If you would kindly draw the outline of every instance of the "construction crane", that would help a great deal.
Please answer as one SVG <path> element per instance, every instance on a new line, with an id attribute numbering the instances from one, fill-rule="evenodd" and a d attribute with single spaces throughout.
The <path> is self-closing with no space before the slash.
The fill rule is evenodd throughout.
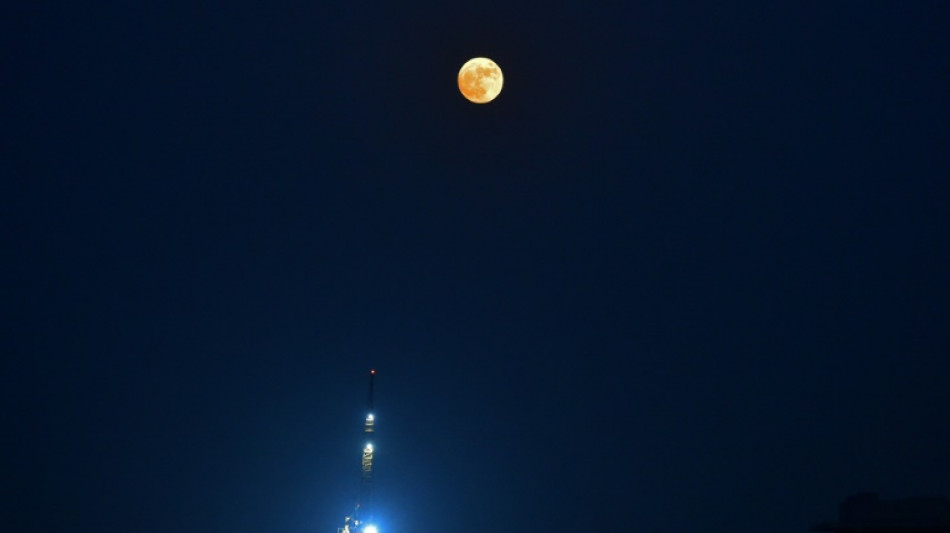
<path id="1" fill-rule="evenodd" d="M 364 423 L 365 446 L 363 447 L 361 465 L 361 477 L 358 496 L 354 510 L 350 515 L 346 516 L 343 527 L 338 529 L 338 533 L 378 533 L 378 529 L 373 520 L 371 502 L 372 477 L 373 471 L 375 418 L 374 409 L 374 396 L 373 392 L 375 373 L 375 369 L 370 370 L 368 396 L 368 408 Z"/>

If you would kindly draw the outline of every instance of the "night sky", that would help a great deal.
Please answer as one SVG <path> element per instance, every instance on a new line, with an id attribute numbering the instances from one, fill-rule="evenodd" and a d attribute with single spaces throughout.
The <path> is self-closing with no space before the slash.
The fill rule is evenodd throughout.
<path id="1" fill-rule="evenodd" d="M 369 368 L 376 368 L 377 446 L 374 497 L 381 533 L 571 531 L 794 533 L 835 517 L 838 501 L 858 491 L 876 491 L 888 498 L 950 494 L 950 3 L 943 1 L 634 2 L 264 1 L 222 2 L 12 2 L 0 9 L 3 133 L 0 163 L 0 399 L 0 513 L 6 531 L 109 532 L 336 532 L 356 496 Z M 457 69 L 474 56 L 489 56 L 504 69 L 505 89 L 490 105 L 471 105 L 456 90 Z"/>

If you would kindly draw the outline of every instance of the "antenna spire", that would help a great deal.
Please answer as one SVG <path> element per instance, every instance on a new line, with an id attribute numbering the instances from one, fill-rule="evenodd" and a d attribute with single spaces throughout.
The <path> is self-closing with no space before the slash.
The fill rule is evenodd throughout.
<path id="1" fill-rule="evenodd" d="M 373 385 L 376 370 L 372 368 L 370 375 L 368 394 L 368 410 L 364 422 L 365 445 L 362 452 L 361 467 L 361 480 L 359 494 L 355 509 L 351 516 L 346 517 L 344 526 L 338 529 L 338 533 L 378 533 L 378 529 L 373 524 L 373 517 L 371 501 L 373 464 L 375 450 L 373 441 L 375 426 L 374 401 Z"/>
<path id="2" fill-rule="evenodd" d="M 368 393 L 368 405 L 369 413 L 372 414 L 374 410 L 374 385 L 375 369 L 370 370 L 370 377 Z"/>

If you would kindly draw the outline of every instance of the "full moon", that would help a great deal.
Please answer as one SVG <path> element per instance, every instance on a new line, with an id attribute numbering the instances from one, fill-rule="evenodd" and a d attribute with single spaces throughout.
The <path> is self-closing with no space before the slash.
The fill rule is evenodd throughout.
<path id="1" fill-rule="evenodd" d="M 500 67 L 490 59 L 482 57 L 477 57 L 469 60 L 462 66 L 458 74 L 458 82 L 459 90 L 465 98 L 474 103 L 488 103 L 497 97 L 501 91 L 503 84 L 503 76 Z"/>

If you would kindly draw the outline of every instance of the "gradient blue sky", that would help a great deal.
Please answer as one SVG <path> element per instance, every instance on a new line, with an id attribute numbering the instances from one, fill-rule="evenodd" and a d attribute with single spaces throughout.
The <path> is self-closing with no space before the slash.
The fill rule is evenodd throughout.
<path id="1" fill-rule="evenodd" d="M 2 7 L 4 146 L 0 167 L 2 254 L 2 515 L 13 531 L 258 531 L 334 533 L 355 496 L 367 370 L 378 368 L 377 513 L 384 533 L 584 530 L 798 532 L 834 516 L 839 499 L 870 489 L 889 497 L 950 494 L 950 386 L 950 5 L 945 2 L 321 2 L 236 0 L 229 2 L 32 2 Z M 457 69 L 472 56 L 490 56 L 505 70 L 505 91 L 489 106 L 470 105 L 454 87 Z"/>

